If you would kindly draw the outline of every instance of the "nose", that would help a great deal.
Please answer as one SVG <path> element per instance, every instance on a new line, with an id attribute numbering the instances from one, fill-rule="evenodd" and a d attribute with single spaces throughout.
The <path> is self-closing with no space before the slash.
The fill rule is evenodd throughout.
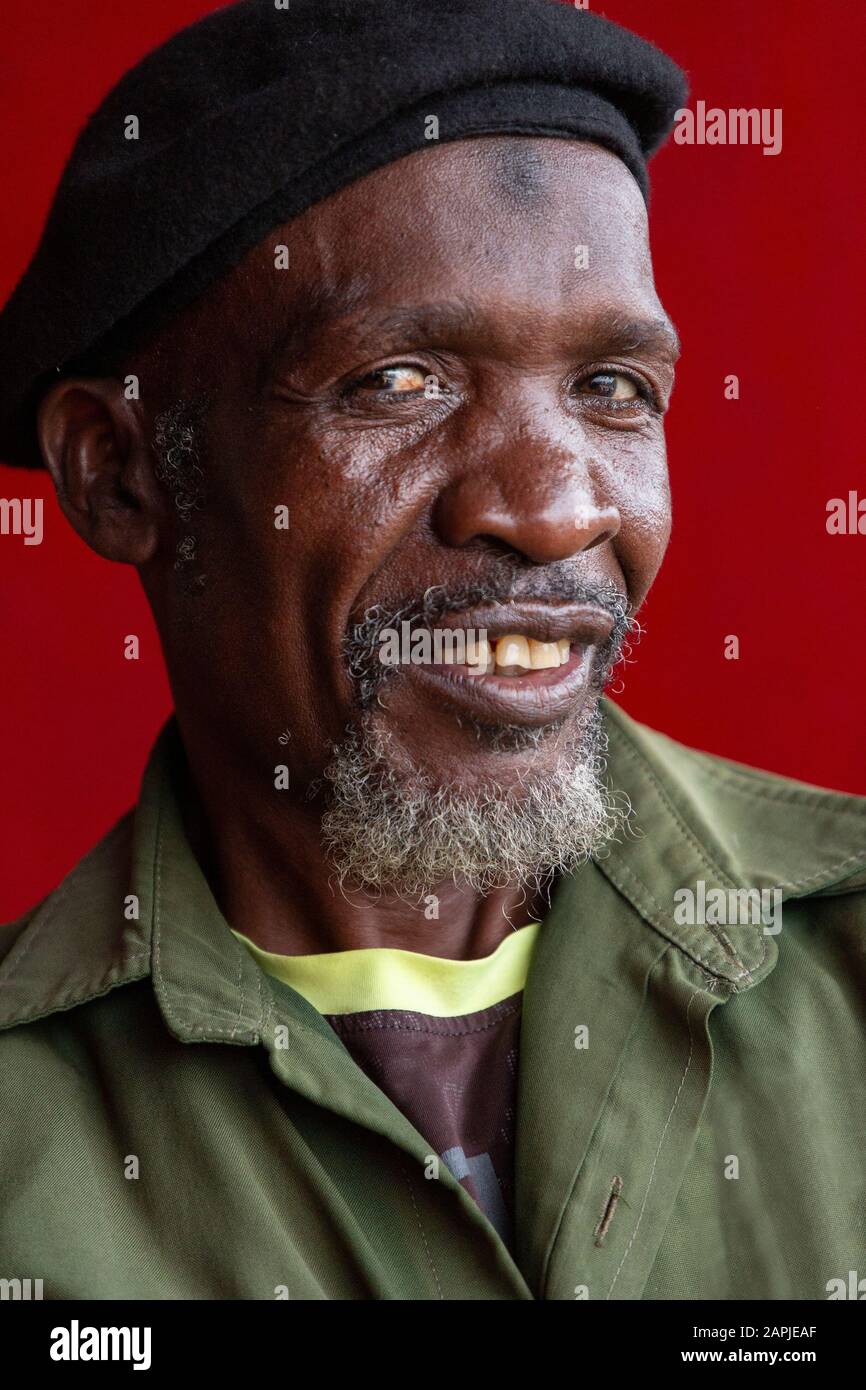
<path id="1" fill-rule="evenodd" d="M 509 446 L 497 448 L 495 455 L 470 467 L 462 467 L 439 495 L 434 512 L 434 526 L 442 543 L 456 548 L 486 540 L 505 545 L 537 565 L 566 559 L 615 539 L 622 523 L 617 507 L 603 495 L 599 476 L 602 472 L 593 459 L 550 439 L 522 435 Z"/>

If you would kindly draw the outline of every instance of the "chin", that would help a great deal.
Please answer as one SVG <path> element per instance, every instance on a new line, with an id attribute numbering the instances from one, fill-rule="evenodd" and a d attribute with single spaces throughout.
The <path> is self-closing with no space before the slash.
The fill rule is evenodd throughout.
<path id="1" fill-rule="evenodd" d="M 485 746 L 485 729 L 473 730 L 465 755 L 458 751 L 444 759 L 400 743 L 382 716 L 369 713 L 348 730 L 325 773 L 329 785 L 328 804 L 322 822 L 323 843 L 341 881 L 418 896 L 445 879 L 461 880 L 483 893 L 496 886 L 532 881 L 552 871 L 574 869 L 616 833 L 624 811 L 604 782 L 604 734 L 598 716 L 582 731 L 544 729 L 536 747 L 515 749 Z M 526 730 L 497 726 L 491 734 L 497 744 L 510 737 L 526 740 Z"/>
<path id="2" fill-rule="evenodd" d="M 391 721 L 383 711 L 368 716 L 365 723 L 366 735 L 382 763 L 394 777 L 417 781 L 435 789 L 469 793 L 483 789 L 519 792 L 520 786 L 532 777 L 549 777 L 584 756 L 591 756 L 599 708 L 597 699 L 577 715 L 567 715 L 543 725 L 494 723 L 463 715 L 450 717 L 444 738 L 438 728 L 434 739 L 428 722 L 418 720 L 412 728 L 403 721 Z M 420 741 L 419 732 L 432 735 Z"/>

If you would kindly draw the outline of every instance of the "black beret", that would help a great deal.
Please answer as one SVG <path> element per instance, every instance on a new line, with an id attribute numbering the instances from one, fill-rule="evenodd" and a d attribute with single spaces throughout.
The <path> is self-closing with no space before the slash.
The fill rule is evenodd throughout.
<path id="1" fill-rule="evenodd" d="M 102 345 L 153 327 L 197 296 L 274 227 L 376 168 L 431 145 L 428 116 L 437 116 L 439 142 L 502 131 L 593 140 L 621 157 L 647 197 L 646 161 L 667 136 L 687 94 L 681 69 L 655 47 L 611 22 L 558 0 L 287 0 L 241 0 L 183 30 L 127 72 L 89 119 L 68 160 L 34 258 L 0 316 L 0 459 L 24 466 L 39 466 L 33 412 L 44 387 Z"/>

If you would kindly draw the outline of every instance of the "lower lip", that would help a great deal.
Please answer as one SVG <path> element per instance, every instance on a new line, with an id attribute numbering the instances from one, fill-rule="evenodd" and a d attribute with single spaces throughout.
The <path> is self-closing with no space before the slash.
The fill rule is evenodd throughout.
<path id="1" fill-rule="evenodd" d="M 447 665 L 411 666 L 404 669 L 428 688 L 435 689 L 450 703 L 488 724 L 542 726 L 559 721 L 582 704 L 589 685 L 589 676 L 595 648 L 590 645 L 574 644 L 567 662 L 559 667 L 527 672 L 520 676 L 503 676 L 496 673 L 476 674 L 467 666 Z"/>

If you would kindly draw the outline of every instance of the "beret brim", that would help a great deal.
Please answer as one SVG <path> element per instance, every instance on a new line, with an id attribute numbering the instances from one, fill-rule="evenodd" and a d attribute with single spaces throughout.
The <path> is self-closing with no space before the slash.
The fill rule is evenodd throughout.
<path id="1" fill-rule="evenodd" d="M 68 160 L 35 255 L 0 316 L 0 459 L 21 466 L 40 466 L 33 412 L 45 385 L 121 327 L 145 332 L 190 302 L 276 226 L 357 179 L 416 150 L 429 147 L 427 116 L 437 116 L 439 143 L 496 132 L 591 139 L 622 158 L 647 198 L 646 162 L 667 136 L 687 94 L 685 78 L 675 63 L 651 44 L 590 12 L 551 0 L 293 0 L 285 11 L 269 0 L 241 0 L 183 30 L 128 71 L 89 119 Z M 129 115 L 138 119 L 138 140 L 125 138 Z"/>

